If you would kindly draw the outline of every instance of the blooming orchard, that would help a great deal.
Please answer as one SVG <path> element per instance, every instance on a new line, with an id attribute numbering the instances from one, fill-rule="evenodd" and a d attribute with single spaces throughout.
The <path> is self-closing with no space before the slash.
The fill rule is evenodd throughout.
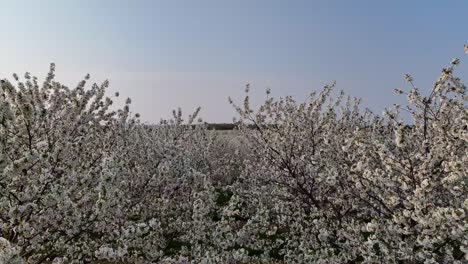
<path id="1" fill-rule="evenodd" d="M 408 105 L 387 109 L 382 117 L 361 109 L 360 100 L 340 94 L 333 98 L 334 85 L 329 85 L 300 104 L 291 97 L 274 99 L 267 90 L 267 99 L 256 111 L 251 107 L 248 93 L 242 105 L 232 103 L 239 114 L 238 129 L 227 136 L 209 129 L 198 119 L 198 109 L 185 120 L 180 110 L 174 112 L 173 118 L 152 126 L 139 122 L 139 115 L 130 113 L 131 100 L 127 99 L 122 109 L 115 110 L 113 103 L 119 94 L 106 98 L 107 82 L 87 88 L 88 75 L 73 90 L 55 81 L 53 64 L 43 84 L 27 72 L 22 80 L 15 74 L 13 82 L 2 80 L 0 92 L 0 263 L 88 263 L 103 261 L 128 263 L 468 263 L 468 116 L 466 87 L 453 73 L 460 60 L 455 60 L 444 71 L 428 95 L 423 95 L 411 76 L 406 77 L 411 89 L 395 91 L 408 97 Z"/>

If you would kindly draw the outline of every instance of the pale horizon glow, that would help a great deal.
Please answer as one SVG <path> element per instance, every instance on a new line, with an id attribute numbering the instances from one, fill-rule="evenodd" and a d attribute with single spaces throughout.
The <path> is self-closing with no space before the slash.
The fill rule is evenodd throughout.
<path id="1" fill-rule="evenodd" d="M 457 56 L 463 60 L 459 75 L 463 80 L 467 77 L 463 47 L 468 41 L 466 26 L 467 1 L 435 1 L 429 5 L 426 1 L 259 1 L 217 1 L 213 0 L 191 1 L 90 1 L 70 1 L 48 0 L 44 1 L 4 1 L 1 6 L 0 27 L 3 35 L 0 44 L 0 78 L 10 78 L 14 71 L 20 75 L 27 71 L 42 78 L 47 71 L 51 61 L 57 64 L 57 80 L 69 86 L 75 85 L 86 73 L 90 73 L 93 81 L 99 83 L 106 79 L 110 80 L 110 94 L 119 91 L 122 97 L 132 97 L 132 111 L 140 113 L 144 121 L 155 122 L 170 115 L 173 108 L 181 107 L 187 115 L 198 106 L 202 107 L 201 117 L 208 122 L 230 122 L 236 114 L 226 100 L 229 95 L 239 102 L 243 95 L 243 88 L 246 83 L 251 83 L 254 101 L 260 102 L 267 87 L 271 88 L 275 96 L 292 95 L 300 99 L 336 79 L 338 89 L 363 99 L 363 105 L 377 112 L 401 99 L 392 93 L 394 88 L 407 88 L 403 77 L 405 73 L 411 73 L 423 91 L 428 91 L 442 68 Z"/>

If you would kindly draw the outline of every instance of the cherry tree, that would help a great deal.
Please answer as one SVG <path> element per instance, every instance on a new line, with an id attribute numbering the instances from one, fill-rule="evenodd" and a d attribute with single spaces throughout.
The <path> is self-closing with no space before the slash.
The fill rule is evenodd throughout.
<path id="1" fill-rule="evenodd" d="M 127 104 L 123 110 L 111 111 L 112 99 L 104 96 L 108 85 L 107 81 L 100 85 L 94 84 L 89 90 L 85 88 L 89 75 L 75 87 L 71 89 L 55 81 L 54 76 L 55 67 L 52 63 L 48 76 L 42 85 L 28 73 L 25 74 L 25 82 L 19 81 L 18 75 L 14 75 L 16 85 L 2 79 L 0 93 L 0 186 L 2 195 L 0 197 L 0 234 L 21 249 L 20 255 L 29 260 L 39 262 L 59 256 L 67 255 L 80 260 L 88 247 L 92 247 L 91 228 L 100 218 L 98 188 L 102 179 L 106 161 L 112 154 L 113 146 L 118 138 L 119 127 L 125 124 L 129 113 Z"/>
<path id="2" fill-rule="evenodd" d="M 388 110 L 383 118 L 359 109 L 359 100 L 345 99 L 342 94 L 334 101 L 330 96 L 333 86 L 328 86 L 318 95 L 312 94 L 306 102 L 298 103 L 290 97 L 276 99 L 269 97 L 258 111 L 252 111 L 248 95 L 241 106 L 235 105 L 243 123 L 255 127 L 243 126 L 244 133 L 253 147 L 240 180 L 234 189 L 239 198 L 234 216 L 245 221 L 237 221 L 237 235 L 232 244 L 244 245 L 245 251 L 264 259 L 276 258 L 293 263 L 316 262 L 370 262 L 453 263 L 466 258 L 468 236 L 466 216 L 468 192 L 466 188 L 467 131 L 466 88 L 452 72 L 460 60 L 455 60 L 445 69 L 429 95 L 425 98 L 408 75 L 407 79 L 412 87 L 408 94 L 408 107 Z M 408 123 L 398 114 L 405 109 L 413 119 Z"/>

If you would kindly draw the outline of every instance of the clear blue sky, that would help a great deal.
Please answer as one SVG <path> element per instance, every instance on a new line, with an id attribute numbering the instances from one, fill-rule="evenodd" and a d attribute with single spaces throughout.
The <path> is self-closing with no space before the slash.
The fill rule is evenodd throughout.
<path id="1" fill-rule="evenodd" d="M 111 1 L 61 1 L 4 1 L 0 4 L 0 78 L 10 77 L 13 72 L 23 73 L 29 71 L 42 77 L 51 61 L 57 63 L 57 78 L 73 87 L 86 72 L 91 73 L 94 81 L 100 82 L 106 78 L 111 80 L 111 92 L 116 91 L 133 99 L 133 110 L 142 114 L 144 120 L 154 122 L 165 116 L 174 108 L 180 106 L 188 112 L 200 104 L 204 120 L 215 122 L 230 121 L 235 114 L 225 99 L 229 96 L 241 100 L 244 83 L 251 83 L 255 101 L 260 102 L 266 87 L 271 87 L 274 95 L 292 95 L 302 98 L 330 81 L 337 80 L 338 88 L 352 95 L 362 97 L 365 105 L 378 112 L 400 99 L 392 93 L 393 89 L 406 87 L 402 76 L 410 72 L 422 89 L 428 90 L 442 68 L 454 57 L 461 57 L 464 64 L 463 45 L 468 43 L 468 1 L 294 1 L 223 0 Z M 464 69 L 460 77 L 467 76 Z"/>

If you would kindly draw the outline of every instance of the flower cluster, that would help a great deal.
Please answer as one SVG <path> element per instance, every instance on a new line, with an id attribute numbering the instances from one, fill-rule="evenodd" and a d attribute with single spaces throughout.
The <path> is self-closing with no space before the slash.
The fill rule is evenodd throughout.
<path id="1" fill-rule="evenodd" d="M 17 248 L 13 247 L 12 246 L 6 239 L 0 237 L 0 263 L 17 264 L 22 264 L 24 263 L 19 253 Z"/>

